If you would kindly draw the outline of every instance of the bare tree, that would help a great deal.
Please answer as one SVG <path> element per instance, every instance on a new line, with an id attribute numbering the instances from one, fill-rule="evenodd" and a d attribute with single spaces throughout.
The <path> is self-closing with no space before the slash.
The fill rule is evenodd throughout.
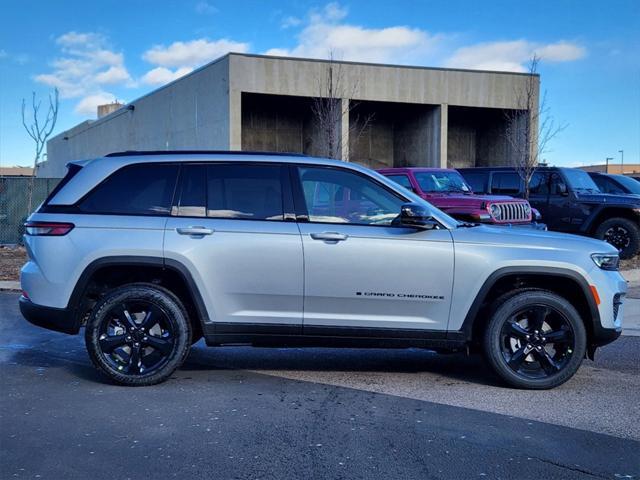
<path id="1" fill-rule="evenodd" d="M 539 98 L 539 79 L 537 72 L 540 58 L 534 55 L 530 61 L 527 78 L 523 86 L 515 90 L 515 98 L 518 108 L 505 113 L 507 123 L 505 135 L 510 151 L 511 161 L 525 186 L 525 198 L 529 198 L 529 184 L 543 154 L 548 151 L 548 146 L 551 140 L 566 128 L 566 124 L 558 125 L 550 114 L 546 99 L 546 90 Z"/>
<path id="2" fill-rule="evenodd" d="M 36 98 L 36 93 L 32 91 L 31 112 L 32 118 L 27 123 L 27 108 L 25 99 L 22 100 L 22 122 L 24 127 L 28 134 L 33 140 L 35 144 L 35 152 L 32 175 L 28 184 L 28 212 L 30 213 L 32 209 L 32 200 L 37 166 L 45 154 L 43 155 L 47 141 L 54 129 L 57 121 L 59 102 L 59 93 L 57 87 L 52 94 L 48 95 L 49 103 L 46 115 L 43 119 L 40 113 L 41 101 Z"/>
<path id="3" fill-rule="evenodd" d="M 318 95 L 313 100 L 311 108 L 316 125 L 318 134 L 315 147 L 320 155 L 335 159 L 341 159 L 348 162 L 350 158 L 343 158 L 344 142 L 357 140 L 369 125 L 374 115 L 369 115 L 362 119 L 354 113 L 358 103 L 352 99 L 357 96 L 359 84 L 354 82 L 348 89 L 345 80 L 342 65 L 334 60 L 332 51 L 329 56 L 329 61 L 323 64 L 324 69 L 318 79 Z M 343 121 L 348 121 L 348 131 L 343 133 L 342 128 Z"/>

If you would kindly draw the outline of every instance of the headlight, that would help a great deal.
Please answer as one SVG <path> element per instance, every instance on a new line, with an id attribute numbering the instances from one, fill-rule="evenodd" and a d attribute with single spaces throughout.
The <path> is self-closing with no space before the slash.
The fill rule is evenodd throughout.
<path id="1" fill-rule="evenodd" d="M 501 208 L 497 205 L 496 204 L 492 204 L 489 209 L 492 216 L 497 220 L 501 220 L 502 216 L 502 212 Z"/>
<path id="2" fill-rule="evenodd" d="M 530 206 L 527 202 L 525 205 L 524 203 L 524 208 L 525 214 L 527 217 L 531 216 L 532 211 Z"/>
<path id="3" fill-rule="evenodd" d="M 595 253 L 591 255 L 591 257 L 596 265 L 600 268 L 604 270 L 609 270 L 614 271 L 618 270 L 619 262 L 619 256 L 616 254 L 603 254 Z"/>

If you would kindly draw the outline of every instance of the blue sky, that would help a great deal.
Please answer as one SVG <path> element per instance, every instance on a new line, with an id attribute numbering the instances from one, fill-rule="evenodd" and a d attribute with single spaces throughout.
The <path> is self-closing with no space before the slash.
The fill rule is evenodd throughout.
<path id="1" fill-rule="evenodd" d="M 544 157 L 552 164 L 571 165 L 602 163 L 607 156 L 620 160 L 618 150 L 624 149 L 625 163 L 640 163 L 640 0 L 508 1 L 447 0 L 443 1 L 348 1 L 332 3 L 299 1 L 145 0 L 62 1 L 0 0 L 0 166 L 31 164 L 33 146 L 22 127 L 20 117 L 21 98 L 29 98 L 33 90 L 44 96 L 54 85 L 60 89 L 61 103 L 56 133 L 95 116 L 95 105 L 115 99 L 128 102 L 187 72 L 229 51 L 301 56 L 325 57 L 330 49 L 345 60 L 522 71 L 533 52 L 543 57 L 539 70 L 551 113 L 557 122 L 569 126 L 553 141 Z"/>

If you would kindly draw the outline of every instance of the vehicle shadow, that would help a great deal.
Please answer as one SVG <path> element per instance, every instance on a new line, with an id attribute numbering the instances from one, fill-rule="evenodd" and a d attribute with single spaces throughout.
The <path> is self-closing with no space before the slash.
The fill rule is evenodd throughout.
<path id="1" fill-rule="evenodd" d="M 453 381 L 462 381 L 491 386 L 501 386 L 499 379 L 488 369 L 480 355 L 452 354 L 438 354 L 432 351 L 421 349 L 365 349 L 343 348 L 275 348 L 241 347 L 208 348 L 201 343 L 193 347 L 182 369 L 190 372 L 217 369 L 233 370 L 272 371 L 345 372 L 414 373 L 428 373 L 449 378 Z"/>
<path id="2" fill-rule="evenodd" d="M 499 381 L 487 367 L 478 355 L 452 354 L 439 354 L 425 349 L 364 349 L 342 348 L 266 348 L 241 346 L 209 348 L 202 341 L 193 346 L 186 361 L 179 371 L 188 372 L 193 379 L 195 374 L 205 374 L 217 371 L 249 370 L 259 373 L 263 371 L 402 373 L 427 373 L 443 377 L 452 381 L 461 381 L 494 386 L 500 385 Z M 0 354 L 0 363 L 18 365 L 40 371 L 51 369 L 62 369 L 79 379 L 106 384 L 110 384 L 106 377 L 94 368 L 84 348 L 84 344 L 77 337 L 62 337 L 32 344 L 3 345 Z"/>

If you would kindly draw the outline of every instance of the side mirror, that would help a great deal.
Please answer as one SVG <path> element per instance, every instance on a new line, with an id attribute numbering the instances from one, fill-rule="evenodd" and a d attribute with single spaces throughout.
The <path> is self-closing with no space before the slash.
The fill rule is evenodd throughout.
<path id="1" fill-rule="evenodd" d="M 567 196 L 568 194 L 568 190 L 566 184 L 562 183 L 558 183 L 557 185 L 556 183 L 556 193 L 562 196 Z"/>
<path id="2" fill-rule="evenodd" d="M 440 224 L 432 217 L 428 209 L 421 205 L 416 203 L 408 203 L 403 205 L 402 204 L 399 220 L 400 226 L 428 230 L 440 228 Z"/>

